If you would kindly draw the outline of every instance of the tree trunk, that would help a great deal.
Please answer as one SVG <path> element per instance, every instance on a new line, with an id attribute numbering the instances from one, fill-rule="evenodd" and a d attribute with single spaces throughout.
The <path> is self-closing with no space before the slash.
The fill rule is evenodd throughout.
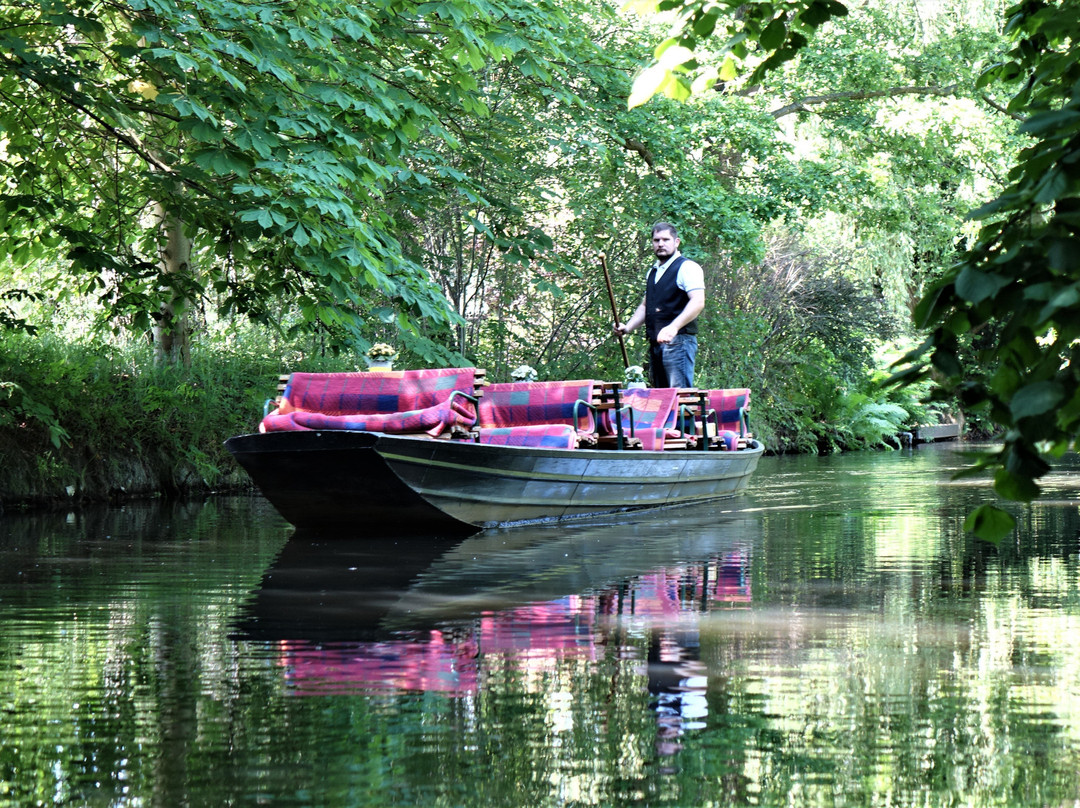
<path id="1" fill-rule="evenodd" d="M 192 243 L 184 228 L 184 223 L 161 203 L 156 203 L 155 207 L 165 234 L 165 245 L 161 253 L 162 282 L 167 286 L 168 299 L 162 306 L 159 319 L 153 330 L 155 364 L 168 364 L 190 366 L 190 322 L 189 317 L 190 301 L 183 292 L 183 277 L 189 273 Z M 181 280 L 179 284 L 170 283 L 171 279 Z"/>

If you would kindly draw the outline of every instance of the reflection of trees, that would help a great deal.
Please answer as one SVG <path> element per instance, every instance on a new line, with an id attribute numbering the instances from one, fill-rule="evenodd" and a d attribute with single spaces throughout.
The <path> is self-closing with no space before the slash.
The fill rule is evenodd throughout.
<path id="1" fill-rule="evenodd" d="M 215 538 L 207 526 L 228 516 L 203 513 L 197 526 L 169 531 L 175 517 L 146 518 L 137 537 L 117 523 L 94 523 L 91 531 L 117 541 L 78 542 L 55 530 L 44 566 L 37 551 L 0 546 L 0 617 L 19 613 L 19 633 L 0 632 L 0 784 L 9 802 L 166 803 L 179 795 L 195 805 L 322 796 L 336 804 L 613 805 L 821 805 L 881 803 L 1062 804 L 1080 790 L 1080 648 L 1080 569 L 1076 510 L 1031 510 L 1032 541 L 995 550 L 963 538 L 954 510 L 920 510 L 908 520 L 888 519 L 853 497 L 841 509 L 779 510 L 763 515 L 759 542 L 645 569 L 557 599 L 518 601 L 355 642 L 229 639 L 229 623 L 278 545 L 248 526 Z M 436 686 L 446 671 L 431 666 L 443 649 L 469 671 L 452 689 Z M 352 668 L 366 654 L 380 654 L 393 671 Z M 418 679 L 400 664 L 416 652 Z M 20 589 L 15 566 L 31 581 Z"/>
<path id="2" fill-rule="evenodd" d="M 226 638 L 227 621 L 285 535 L 285 528 L 274 531 L 250 517 L 261 515 L 248 504 L 223 498 L 212 504 L 132 505 L 123 510 L 87 509 L 76 515 L 50 514 L 5 519 L 5 537 L 0 546 L 0 665 L 0 805 L 62 803 L 85 805 L 116 804 L 138 799 L 160 804 L 181 804 L 202 770 L 199 752 L 218 712 L 212 705 L 229 703 L 236 690 L 226 682 L 235 668 L 235 654 Z M 246 518 L 231 519 L 235 504 Z"/>
<path id="3" fill-rule="evenodd" d="M 1080 658 L 1068 637 L 1075 636 L 1077 595 L 1077 508 L 1033 509 L 1017 544 L 996 549 L 963 536 L 955 503 L 902 511 L 885 495 L 876 502 L 854 496 L 832 510 L 819 507 L 812 513 L 771 513 L 763 528 L 763 546 L 753 573 L 756 627 L 751 644 L 731 656 L 736 640 L 702 633 L 702 658 L 710 671 L 731 671 L 744 679 L 744 689 L 732 688 L 735 714 L 763 719 L 748 743 L 754 774 L 750 790 L 762 803 L 833 804 L 835 783 L 845 783 L 845 797 L 858 805 L 886 792 L 902 805 L 928 794 L 961 795 L 980 805 L 1048 804 L 1076 793 L 1077 733 L 1061 731 L 1076 726 Z M 880 510 L 892 521 L 877 519 Z"/>

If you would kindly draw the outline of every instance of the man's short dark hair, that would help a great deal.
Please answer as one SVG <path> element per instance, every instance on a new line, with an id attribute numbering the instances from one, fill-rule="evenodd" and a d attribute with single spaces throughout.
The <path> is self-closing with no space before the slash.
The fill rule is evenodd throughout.
<path id="1" fill-rule="evenodd" d="M 669 231 L 672 235 L 673 238 L 678 238 L 676 227 L 670 223 L 664 222 L 658 222 L 652 226 L 652 235 L 654 235 L 660 231 Z"/>

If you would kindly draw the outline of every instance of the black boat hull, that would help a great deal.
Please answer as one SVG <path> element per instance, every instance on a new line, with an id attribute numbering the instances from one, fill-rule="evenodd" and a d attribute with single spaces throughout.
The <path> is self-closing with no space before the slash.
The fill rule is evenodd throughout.
<path id="1" fill-rule="evenodd" d="M 389 527 L 403 533 L 466 534 L 486 528 L 700 502 L 734 495 L 744 490 L 764 450 L 758 442 L 740 451 L 677 451 L 655 452 L 582 449 L 566 450 L 509 447 L 358 432 L 326 430 L 243 435 L 229 439 L 225 445 L 283 517 L 298 528 Z"/>

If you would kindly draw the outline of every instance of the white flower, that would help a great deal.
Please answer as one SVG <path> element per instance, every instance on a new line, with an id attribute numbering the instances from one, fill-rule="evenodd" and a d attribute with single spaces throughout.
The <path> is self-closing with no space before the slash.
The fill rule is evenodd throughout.
<path id="1" fill-rule="evenodd" d="M 643 366 L 634 365 L 626 368 L 625 373 L 625 380 L 629 383 L 642 383 L 645 381 L 644 370 Z"/>
<path id="2" fill-rule="evenodd" d="M 516 382 L 533 382 L 537 381 L 538 375 L 536 370 L 530 366 L 526 365 L 521 365 L 511 372 L 511 379 Z"/>
<path id="3" fill-rule="evenodd" d="M 366 351 L 365 355 L 370 359 L 374 361 L 391 361 L 397 358 L 397 352 L 393 347 L 385 343 L 375 343 Z"/>

